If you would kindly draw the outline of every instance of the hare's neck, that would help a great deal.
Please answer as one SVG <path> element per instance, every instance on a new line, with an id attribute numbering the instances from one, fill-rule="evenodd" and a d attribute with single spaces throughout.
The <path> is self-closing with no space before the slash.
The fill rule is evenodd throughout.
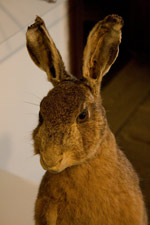
<path id="1" fill-rule="evenodd" d="M 97 150 L 97 151 L 94 156 L 89 159 L 84 163 L 80 165 L 71 167 L 64 171 L 70 176 L 71 174 L 72 178 L 78 176 L 78 174 L 83 173 L 89 172 L 90 168 L 94 168 L 93 172 L 95 173 L 98 168 L 99 171 L 99 168 L 103 168 L 105 169 L 109 163 L 112 164 L 116 163 L 117 159 L 117 149 L 118 149 L 115 138 L 108 126 L 105 132 L 104 137 Z"/>
<path id="2" fill-rule="evenodd" d="M 108 125 L 107 124 L 107 128 L 106 128 L 104 136 L 99 148 L 98 153 L 98 154 L 100 153 L 101 155 L 103 151 L 104 151 L 109 154 L 111 152 L 112 154 L 112 152 L 116 153 L 116 149 L 118 148 L 116 142 L 115 136 L 114 135 L 110 129 Z"/>
<path id="3" fill-rule="evenodd" d="M 102 142 L 101 142 L 97 151 L 95 155 L 91 161 L 90 163 L 95 163 L 95 161 L 99 161 L 99 163 L 101 163 L 106 160 L 107 162 L 107 160 L 112 161 L 116 161 L 117 152 L 118 146 L 117 146 L 115 138 L 109 127 L 107 126 Z"/>

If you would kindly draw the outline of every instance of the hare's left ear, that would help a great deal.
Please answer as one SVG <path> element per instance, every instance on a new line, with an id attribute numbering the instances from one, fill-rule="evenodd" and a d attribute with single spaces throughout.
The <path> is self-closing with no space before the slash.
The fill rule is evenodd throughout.
<path id="1" fill-rule="evenodd" d="M 111 16 L 107 16 L 104 20 L 100 21 L 97 23 L 89 34 L 86 46 L 84 50 L 83 61 L 83 77 L 85 78 L 86 82 L 90 87 L 92 89 L 93 93 L 98 94 L 100 89 L 100 85 L 102 78 L 110 68 L 113 63 L 115 60 L 118 54 L 119 49 L 119 45 L 121 41 L 121 29 L 123 25 L 123 21 L 122 18 L 116 15 L 109 15 Z"/>
<path id="2" fill-rule="evenodd" d="M 65 70 L 64 64 L 62 60 L 61 56 L 54 43 L 46 28 L 44 21 L 39 17 L 37 17 L 34 24 L 31 25 L 28 29 L 26 33 L 26 39 L 27 43 L 26 43 L 28 51 L 32 59 L 36 65 L 47 73 L 48 80 L 52 82 L 54 86 L 55 85 L 61 81 L 65 79 L 71 79 L 71 75 L 67 74 Z"/>

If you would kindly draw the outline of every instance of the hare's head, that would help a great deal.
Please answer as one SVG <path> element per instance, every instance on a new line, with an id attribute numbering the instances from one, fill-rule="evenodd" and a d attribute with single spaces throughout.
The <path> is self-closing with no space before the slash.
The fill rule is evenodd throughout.
<path id="1" fill-rule="evenodd" d="M 43 168 L 52 172 L 59 172 L 68 167 L 79 164 L 86 161 L 96 153 L 100 146 L 105 134 L 106 126 L 105 112 L 101 104 L 100 93 L 100 86 L 102 78 L 115 60 L 118 54 L 118 49 L 121 38 L 121 30 L 123 23 L 122 19 L 116 15 L 112 15 L 105 18 L 104 20 L 97 23 L 90 33 L 87 42 L 84 52 L 83 61 L 83 78 L 79 80 L 66 72 L 61 56 L 48 32 L 42 19 L 37 16 L 35 23 L 28 28 L 26 36 L 27 36 L 27 46 L 29 53 L 35 64 L 46 72 L 49 80 L 53 83 L 54 87 L 41 102 L 39 116 L 39 123 L 33 134 L 35 153 L 40 154 L 41 164 Z"/>

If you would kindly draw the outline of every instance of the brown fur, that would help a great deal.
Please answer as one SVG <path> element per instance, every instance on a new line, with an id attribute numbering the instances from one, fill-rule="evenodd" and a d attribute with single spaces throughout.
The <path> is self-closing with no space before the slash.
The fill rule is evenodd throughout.
<path id="1" fill-rule="evenodd" d="M 64 65 L 60 55 L 46 28 L 42 19 L 38 17 L 33 25 L 27 29 L 27 45 L 29 53 L 36 64 L 46 72 L 49 80 L 54 84 L 54 87 L 42 101 L 40 105 L 40 117 L 39 124 L 33 133 L 34 147 L 36 154 L 40 154 L 41 165 L 47 171 L 42 180 L 36 202 L 35 209 L 35 221 L 36 225 L 119 225 L 147 225 L 147 218 L 142 194 L 139 185 L 139 180 L 132 166 L 118 147 L 114 136 L 110 130 L 105 115 L 105 111 L 101 103 L 100 93 L 100 85 L 102 78 L 116 58 L 118 53 L 119 44 L 121 40 L 121 30 L 123 23 L 122 18 L 116 15 L 112 15 L 97 23 L 89 35 L 84 52 L 83 67 L 83 78 L 81 82 L 65 71 Z"/>

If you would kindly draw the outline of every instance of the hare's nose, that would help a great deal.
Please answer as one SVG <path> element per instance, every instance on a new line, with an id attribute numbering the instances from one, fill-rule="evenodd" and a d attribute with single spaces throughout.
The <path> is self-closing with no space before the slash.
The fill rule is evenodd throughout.
<path id="1" fill-rule="evenodd" d="M 41 161 L 42 166 L 48 168 L 54 167 L 59 164 L 59 163 L 62 159 L 61 160 L 61 156 L 55 156 L 55 153 L 54 156 L 48 155 L 46 155 L 42 154 L 41 157 L 40 161 Z"/>

